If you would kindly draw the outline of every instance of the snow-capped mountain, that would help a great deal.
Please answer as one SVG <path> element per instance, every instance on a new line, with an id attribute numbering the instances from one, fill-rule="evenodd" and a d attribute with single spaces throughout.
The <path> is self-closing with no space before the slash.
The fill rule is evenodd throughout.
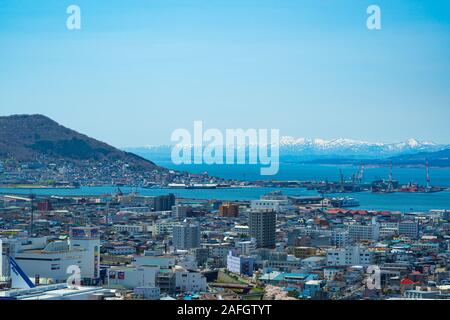
<path id="1" fill-rule="evenodd" d="M 450 145 L 444 145 L 431 142 L 421 141 L 412 138 L 405 141 L 392 143 L 370 142 L 350 139 L 340 138 L 328 140 L 317 138 L 313 139 L 307 138 L 297 138 L 289 136 L 282 136 L 279 141 L 280 149 L 280 156 L 291 159 L 304 159 L 338 157 L 353 157 L 376 158 L 383 158 L 408 154 L 413 154 L 421 152 L 434 152 L 450 148 Z M 149 146 L 138 148 L 125 148 L 125 151 L 133 152 L 143 156 L 151 156 L 159 158 L 163 158 L 170 157 L 170 153 L 172 149 L 172 145 L 162 145 L 158 146 Z M 243 145 L 236 148 L 241 149 Z"/>
<path id="2" fill-rule="evenodd" d="M 437 151 L 450 147 L 447 145 L 441 145 L 431 142 L 423 142 L 412 138 L 402 142 L 390 143 L 371 142 L 349 139 L 341 138 L 329 140 L 319 139 L 297 138 L 286 136 L 280 139 L 280 145 L 284 154 L 297 155 L 301 154 L 344 156 L 354 155 L 363 156 L 390 156 L 408 153 Z"/>

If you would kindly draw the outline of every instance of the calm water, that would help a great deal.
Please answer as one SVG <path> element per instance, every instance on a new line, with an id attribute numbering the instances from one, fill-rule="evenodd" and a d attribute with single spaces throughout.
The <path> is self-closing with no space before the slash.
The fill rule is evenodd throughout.
<path id="1" fill-rule="evenodd" d="M 266 179 L 279 180 L 322 180 L 339 181 L 339 171 L 342 170 L 347 179 L 357 172 L 358 166 L 329 166 L 309 164 L 282 163 L 279 172 L 276 176 L 261 176 L 259 166 L 249 165 L 188 165 L 176 166 L 166 160 L 160 160 L 157 164 L 173 169 L 198 173 L 207 172 L 211 175 L 227 179 L 258 180 Z M 434 209 L 445 209 L 450 210 L 450 190 L 438 193 L 420 194 L 407 193 L 375 194 L 369 192 L 350 194 L 346 194 L 360 200 L 360 209 L 401 211 L 405 212 L 414 211 L 428 211 Z M 280 190 L 287 195 L 302 196 L 317 195 L 316 191 L 309 191 L 304 189 L 274 188 L 238 188 L 199 190 L 175 189 L 149 189 L 122 187 L 123 192 L 137 191 L 143 195 L 160 195 L 173 193 L 178 197 L 201 199 L 234 200 L 248 200 L 259 199 L 263 195 L 271 191 Z M 117 192 L 117 187 L 83 187 L 79 189 L 32 189 L 33 193 L 40 195 L 92 195 L 111 194 Z M 393 177 L 401 183 L 416 182 L 422 184 L 426 184 L 425 169 L 421 168 L 407 168 L 393 167 Z M 430 174 L 433 185 L 450 186 L 450 168 L 430 168 Z M 389 168 L 365 168 L 364 181 L 368 182 L 378 179 L 388 179 Z M 9 193 L 28 194 L 30 189 L 0 189 L 0 193 Z"/>
<path id="2" fill-rule="evenodd" d="M 434 209 L 445 209 L 450 210 L 450 190 L 438 193 L 421 194 L 403 193 L 381 194 L 374 194 L 369 192 L 350 194 L 347 195 L 357 198 L 360 202 L 361 206 L 358 208 L 372 210 L 386 210 L 407 212 L 414 211 L 428 211 Z M 143 195 L 160 195 L 173 193 L 178 197 L 201 199 L 234 200 L 248 200 L 257 199 L 262 195 L 275 190 L 281 190 L 284 194 L 298 196 L 317 195 L 316 191 L 311 191 L 303 189 L 279 188 L 247 188 L 243 189 L 239 188 L 201 190 L 177 189 L 144 189 L 140 188 L 120 187 L 123 192 L 137 191 Z M 98 195 L 116 193 L 117 187 L 83 187 L 78 189 L 33 189 L 32 192 L 39 195 Z M 0 188 L 0 193 L 5 193 L 28 194 L 31 189 L 6 189 Z"/>
<path id="3" fill-rule="evenodd" d="M 160 160 L 157 164 L 171 169 L 196 173 L 208 172 L 211 176 L 215 176 L 227 179 L 249 180 L 253 181 L 258 180 L 320 180 L 339 181 L 339 173 L 341 169 L 346 179 L 350 179 L 352 175 L 359 171 L 357 166 L 344 166 L 290 163 L 281 163 L 279 173 L 274 176 L 260 176 L 260 166 L 249 165 L 175 165 L 171 162 L 166 160 Z M 393 178 L 404 184 L 412 182 L 426 185 L 426 172 L 424 168 L 415 168 L 393 167 Z M 450 168 L 430 168 L 431 184 L 450 187 Z M 364 174 L 364 181 L 368 182 L 381 179 L 388 179 L 389 171 L 389 167 L 366 167 Z"/>

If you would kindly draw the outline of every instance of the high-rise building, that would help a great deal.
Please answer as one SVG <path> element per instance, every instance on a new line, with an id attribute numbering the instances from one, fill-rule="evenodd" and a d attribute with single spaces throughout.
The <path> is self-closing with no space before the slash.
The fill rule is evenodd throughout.
<path id="1" fill-rule="evenodd" d="M 416 239 L 419 237 L 419 224 L 418 220 L 404 220 L 406 221 L 401 221 L 398 225 L 398 231 L 400 235 L 403 235 L 411 238 Z"/>
<path id="2" fill-rule="evenodd" d="M 250 212 L 249 217 L 250 236 L 256 239 L 256 243 L 258 248 L 274 248 L 276 240 L 276 211 L 267 211 L 259 210 Z"/>
<path id="3" fill-rule="evenodd" d="M 174 194 L 171 194 L 167 195 L 163 195 L 154 197 L 154 206 L 153 206 L 155 211 L 170 211 L 175 204 L 175 198 Z"/>
<path id="4" fill-rule="evenodd" d="M 239 206 L 235 204 L 227 203 L 226 204 L 222 204 L 219 209 L 220 215 L 220 216 L 225 217 L 238 217 L 239 215 Z"/>
<path id="5" fill-rule="evenodd" d="M 379 239 L 380 233 L 380 226 L 378 222 L 377 222 L 373 219 L 372 223 L 370 224 L 362 224 L 358 223 L 350 225 L 348 229 L 350 238 L 355 241 L 372 240 L 376 241 Z"/>
<path id="6" fill-rule="evenodd" d="M 172 216 L 177 219 L 179 220 L 183 220 L 184 219 L 191 213 L 192 209 L 190 206 L 182 205 L 176 205 L 172 207 Z"/>
<path id="7" fill-rule="evenodd" d="M 200 247 L 200 228 L 198 223 L 187 221 L 189 220 L 184 220 L 182 224 L 180 224 L 173 226 L 173 244 L 176 249 L 186 250 Z"/>

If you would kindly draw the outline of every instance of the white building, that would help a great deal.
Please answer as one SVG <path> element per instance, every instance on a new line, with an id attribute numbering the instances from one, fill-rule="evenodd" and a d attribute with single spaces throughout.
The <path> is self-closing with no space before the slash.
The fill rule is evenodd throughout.
<path id="1" fill-rule="evenodd" d="M 8 281 L 10 273 L 10 269 L 9 260 L 8 261 L 10 247 L 8 242 L 4 241 L 0 238 L 0 282 L 3 282 Z"/>
<path id="2" fill-rule="evenodd" d="M 39 277 L 40 278 L 48 278 L 53 279 L 54 282 L 64 282 L 69 278 L 68 268 L 74 265 L 81 266 L 84 256 L 83 250 L 71 250 L 67 241 L 55 241 L 49 243 L 43 248 L 37 248 L 33 250 L 21 250 L 15 253 L 13 258 L 26 275 L 32 279 Z M 82 269 L 82 277 L 93 276 L 93 274 L 86 274 Z"/>
<path id="3" fill-rule="evenodd" d="M 232 230 L 234 232 L 241 236 L 249 236 L 250 232 L 250 230 L 249 226 L 239 225 L 235 225 Z"/>
<path id="4" fill-rule="evenodd" d="M 339 247 L 344 247 L 350 244 L 351 238 L 348 230 L 336 230 L 332 232 L 331 235 L 330 242 L 331 240 L 331 245 Z"/>
<path id="5" fill-rule="evenodd" d="M 139 233 L 146 232 L 147 230 L 147 226 L 141 225 L 131 225 L 119 224 L 115 224 L 113 228 L 115 232 L 127 232 L 131 234 L 135 233 Z"/>
<path id="6" fill-rule="evenodd" d="M 132 262 L 133 266 L 159 266 L 160 268 L 167 269 L 172 267 L 175 266 L 176 262 L 176 258 L 172 256 L 165 255 L 155 256 L 150 256 L 145 255 L 141 256 L 134 256 L 133 260 Z"/>
<path id="7" fill-rule="evenodd" d="M 380 237 L 383 238 L 390 237 L 398 234 L 398 223 L 396 222 L 392 222 L 389 221 L 385 222 L 381 222 L 380 225 Z"/>
<path id="8" fill-rule="evenodd" d="M 380 225 L 376 222 L 374 221 L 370 224 L 353 224 L 349 226 L 349 234 L 350 238 L 356 241 L 367 240 L 371 240 L 376 241 L 379 239 L 380 233 Z"/>
<path id="9" fill-rule="evenodd" d="M 406 236 L 410 238 L 417 239 L 419 236 L 419 221 L 417 220 L 408 220 L 404 221 L 401 221 L 398 225 L 398 231 L 400 235 L 402 235 Z"/>
<path id="10" fill-rule="evenodd" d="M 159 266 L 120 267 L 112 266 L 108 271 L 108 286 L 112 288 L 120 288 L 133 289 L 137 287 L 154 287 L 156 284 L 156 275 L 161 270 Z"/>
<path id="11" fill-rule="evenodd" d="M 168 234 L 172 234 L 173 230 L 173 226 L 180 224 L 178 223 L 180 222 L 166 221 L 162 221 L 152 225 L 151 229 L 152 233 L 153 236 L 164 235 Z"/>
<path id="12" fill-rule="evenodd" d="M 18 300 L 98 300 L 104 298 L 117 297 L 114 290 L 105 289 L 101 287 L 91 287 L 81 286 L 74 288 L 70 288 L 64 283 L 62 284 L 58 284 L 39 286 L 28 289 L 15 289 L 4 291 L 0 291 L 0 297 Z"/>
<path id="13" fill-rule="evenodd" d="M 82 260 L 80 266 L 82 275 L 87 278 L 97 279 L 100 275 L 100 239 L 99 232 L 98 228 L 94 227 L 79 227 L 70 229 L 70 246 L 71 250 L 79 249 L 84 251 L 84 256 Z"/>
<path id="14" fill-rule="evenodd" d="M 253 238 L 249 241 L 242 241 L 236 242 L 235 246 L 238 251 L 243 255 L 251 255 L 256 249 L 257 248 L 256 239 Z"/>
<path id="15" fill-rule="evenodd" d="M 191 223 L 186 220 L 181 224 L 175 225 L 173 228 L 173 244 L 176 249 L 180 249 L 184 250 L 196 248 L 200 247 L 200 228 L 198 223 Z"/>
<path id="16" fill-rule="evenodd" d="M 373 254 L 368 249 L 358 246 L 347 246 L 349 247 L 331 249 L 327 250 L 326 261 L 327 266 L 343 266 L 362 265 L 364 266 L 372 264 Z"/>
<path id="17" fill-rule="evenodd" d="M 211 244 L 204 244 L 203 247 L 209 249 L 209 258 L 211 258 L 220 261 L 221 266 L 225 267 L 226 265 L 226 261 L 228 253 L 232 248 L 233 250 L 233 245 L 230 243 L 215 243 Z"/>
<path id="18" fill-rule="evenodd" d="M 201 273 L 195 272 L 191 272 L 183 270 L 183 271 L 175 269 L 175 286 L 177 292 L 207 292 L 207 282 L 205 277 Z"/>
<path id="19" fill-rule="evenodd" d="M 8 246 L 8 255 L 2 255 L 2 262 L 3 268 L 6 268 L 6 262 L 9 266 L 9 259 L 11 256 L 29 278 L 42 278 L 51 279 L 55 282 L 65 282 L 69 276 L 68 270 L 69 266 L 76 266 L 80 268 L 81 276 L 82 280 L 89 284 L 99 278 L 100 274 L 100 242 L 97 228 L 72 228 L 70 234 L 69 240 L 61 240 L 49 242 L 47 237 L 35 238 L 30 238 L 8 239 L 8 243 L 2 242 L 2 250 Z"/>
<path id="20" fill-rule="evenodd" d="M 182 220 L 186 218 L 188 213 L 190 212 L 192 208 L 190 206 L 184 205 L 176 205 L 172 207 L 172 217 L 173 217 L 179 220 Z"/>
<path id="21" fill-rule="evenodd" d="M 251 257 L 241 256 L 235 256 L 232 251 L 229 251 L 229 253 L 227 257 L 227 270 L 234 273 L 247 275 L 248 276 L 252 276 L 253 274 L 254 265 L 255 259 Z"/>
<path id="22" fill-rule="evenodd" d="M 286 213 L 295 210 L 295 208 L 291 203 L 289 200 L 285 199 L 280 200 L 268 199 L 261 199 L 259 200 L 253 200 L 252 199 L 250 208 L 254 211 L 260 210 L 267 211 L 274 211 L 278 213 Z"/>

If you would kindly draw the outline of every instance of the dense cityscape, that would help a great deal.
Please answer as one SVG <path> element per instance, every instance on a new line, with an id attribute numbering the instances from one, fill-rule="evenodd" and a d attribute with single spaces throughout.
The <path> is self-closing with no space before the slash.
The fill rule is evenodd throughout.
<path id="1" fill-rule="evenodd" d="M 136 317 L 191 319 L 238 318 L 278 319 L 283 312 L 289 317 L 324 317 L 327 312 L 336 319 L 341 308 L 346 317 L 387 316 L 389 304 L 405 317 L 422 309 L 428 318 L 435 308 L 421 307 L 421 301 L 444 306 L 450 299 L 450 129 L 450 0 L 310 1 L 208 0 L 58 1 L 0 1 L 0 305 L 17 317 L 24 310 L 47 317 L 95 317 L 93 313 L 124 319 Z M 21 307 L 26 299 L 40 305 L 34 308 Z M 57 313 L 53 308 L 69 302 L 70 306 Z"/>
<path id="2" fill-rule="evenodd" d="M 3 194 L 0 198 L 0 233 L 2 252 L 0 297 L 18 299 L 87 299 L 126 300 L 135 299 L 166 300 L 314 300 L 337 299 L 355 300 L 364 299 L 448 299 L 450 287 L 449 266 L 449 242 L 450 211 L 438 210 L 421 213 L 357 210 L 345 202 L 325 197 L 291 197 L 275 191 L 253 201 L 226 201 L 177 198 L 171 193 L 160 196 L 145 196 L 134 193 L 123 193 L 118 186 L 116 193 L 94 196 L 51 196 Z M 78 286 L 71 286 L 71 265 L 80 267 Z"/>

